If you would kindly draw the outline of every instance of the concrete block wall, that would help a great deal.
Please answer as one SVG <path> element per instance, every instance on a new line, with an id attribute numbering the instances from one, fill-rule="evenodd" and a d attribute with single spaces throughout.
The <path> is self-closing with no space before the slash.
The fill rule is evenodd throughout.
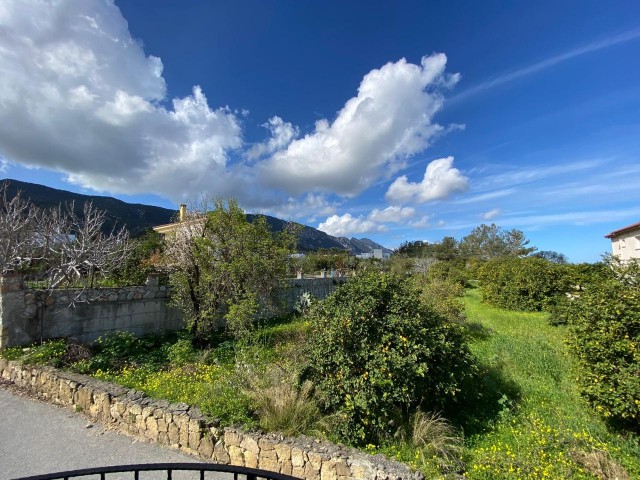
<path id="1" fill-rule="evenodd" d="M 91 289 L 84 290 L 74 289 L 55 290 L 45 297 L 41 292 L 26 288 L 20 275 L 0 275 L 0 348 L 34 343 L 43 339 L 62 338 L 73 338 L 83 343 L 91 343 L 100 336 L 118 331 L 126 331 L 139 335 L 182 328 L 183 324 L 180 313 L 169 305 L 170 289 L 158 285 L 157 277 L 151 277 L 145 286 Z M 306 278 L 302 279 L 289 279 L 278 295 L 285 314 L 291 312 L 303 293 L 308 292 L 318 299 L 323 299 L 334 291 L 347 278 Z M 264 314 L 276 314 L 270 310 L 265 310 Z"/>
<path id="2" fill-rule="evenodd" d="M 0 276 L 0 348 L 31 343 L 44 339 L 64 337 L 73 338 L 84 343 L 90 343 L 102 335 L 118 331 L 127 331 L 140 335 L 178 329 L 183 325 L 179 312 L 168 305 L 169 293 L 167 287 L 159 286 L 154 279 L 144 286 L 82 290 L 72 289 L 56 290 L 45 296 L 42 292 L 25 288 L 21 277 L 17 275 Z"/>
<path id="3" fill-rule="evenodd" d="M 309 480 L 424 480 L 420 473 L 412 472 L 406 465 L 387 459 L 381 455 L 371 456 L 353 449 L 339 446 L 307 437 L 287 438 L 273 433 L 247 432 L 234 428 L 223 428 L 218 421 L 204 417 L 197 409 L 184 404 L 151 399 L 140 392 L 100 381 L 87 376 L 65 372 L 46 367 L 27 366 L 0 358 L 0 377 L 31 394 L 49 402 L 61 405 L 136 438 L 169 446 L 207 461 L 261 469 L 282 473 Z"/>

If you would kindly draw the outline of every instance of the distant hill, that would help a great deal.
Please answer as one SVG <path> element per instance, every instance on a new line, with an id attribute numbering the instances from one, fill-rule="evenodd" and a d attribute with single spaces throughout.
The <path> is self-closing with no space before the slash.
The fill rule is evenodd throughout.
<path id="1" fill-rule="evenodd" d="M 48 208 L 72 202 L 77 213 L 81 214 L 85 202 L 92 202 L 94 207 L 105 211 L 107 217 L 104 228 L 106 232 L 111 231 L 114 226 L 118 227 L 125 226 L 133 236 L 139 235 L 155 226 L 170 223 L 177 217 L 177 211 L 160 207 L 129 203 L 110 197 L 94 195 L 86 195 L 74 193 L 37 184 L 8 179 L 0 180 L 0 184 L 8 182 L 8 197 L 14 197 L 17 191 L 22 192 L 22 196 L 29 199 L 40 208 Z M 334 237 L 312 227 L 301 225 L 301 230 L 298 236 L 298 248 L 302 253 L 322 249 L 343 249 L 355 254 L 367 253 L 377 248 L 381 248 L 388 252 L 392 251 L 368 239 L 364 238 L 360 239 L 343 237 Z M 273 231 L 280 231 L 287 227 L 288 222 L 272 216 L 265 215 L 266 219 Z M 249 221 L 256 215 L 248 214 Z"/>
<path id="2" fill-rule="evenodd" d="M 84 195 L 36 184 L 9 179 L 0 180 L 0 184 L 8 182 L 8 195 L 13 198 L 18 190 L 34 204 L 41 208 L 57 207 L 61 204 L 74 202 L 74 209 L 77 214 L 82 214 L 85 202 L 92 202 L 94 207 L 106 212 L 106 219 L 103 231 L 110 231 L 114 226 L 119 228 L 124 225 L 134 237 L 157 225 L 170 223 L 177 214 L 174 210 L 148 205 L 128 203 L 111 197 L 92 195 Z"/>

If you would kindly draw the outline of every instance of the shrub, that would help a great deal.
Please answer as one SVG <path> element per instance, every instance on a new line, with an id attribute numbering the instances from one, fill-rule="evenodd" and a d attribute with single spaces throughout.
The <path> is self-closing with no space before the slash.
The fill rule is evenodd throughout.
<path id="1" fill-rule="evenodd" d="M 421 300 L 435 312 L 447 320 L 453 322 L 461 322 L 465 320 L 464 309 L 464 305 L 462 299 L 465 290 L 460 283 L 445 279 L 444 280 L 436 278 L 429 280 L 423 276 L 416 276 L 416 282 L 421 290 Z"/>
<path id="2" fill-rule="evenodd" d="M 326 408 L 337 415 L 336 433 L 346 442 L 362 445 L 388 439 L 419 407 L 429 410 L 438 409 L 457 395 L 461 381 L 472 367 L 472 359 L 459 327 L 446 321 L 420 301 L 420 292 L 407 281 L 389 274 L 371 273 L 359 276 L 343 285 L 329 297 L 315 305 L 310 312 L 311 332 L 309 343 L 308 364 L 302 377 L 314 381 Z"/>
<path id="3" fill-rule="evenodd" d="M 25 351 L 25 352 L 21 359 L 24 364 L 47 364 L 56 367 L 62 366 L 65 357 L 67 353 L 67 345 L 65 340 L 61 339 L 59 340 L 52 340 L 46 341 L 40 345 L 34 346 Z"/>
<path id="4" fill-rule="evenodd" d="M 571 327 L 570 346 L 578 358 L 584 370 L 581 379 L 583 392 L 601 414 L 617 422 L 629 425 L 636 429 L 640 428 L 640 264 L 636 262 L 624 265 L 611 262 L 608 277 L 589 285 L 570 303 L 569 320 Z"/>
<path id="5" fill-rule="evenodd" d="M 323 420 L 323 416 L 314 395 L 313 384 L 308 380 L 298 385 L 296 374 L 280 367 L 274 366 L 265 371 L 256 372 L 247 379 L 248 386 L 245 390 L 258 414 L 260 427 L 268 431 L 276 431 L 288 436 L 312 433 L 320 427 Z"/>
<path id="6" fill-rule="evenodd" d="M 483 264 L 478 270 L 478 278 L 482 291 L 483 301 L 498 307 L 512 310 L 533 311 L 538 311 L 548 308 L 556 302 L 558 296 L 567 291 L 566 279 L 563 273 L 562 266 L 537 257 L 518 258 L 514 257 L 503 257 L 490 260 Z"/>

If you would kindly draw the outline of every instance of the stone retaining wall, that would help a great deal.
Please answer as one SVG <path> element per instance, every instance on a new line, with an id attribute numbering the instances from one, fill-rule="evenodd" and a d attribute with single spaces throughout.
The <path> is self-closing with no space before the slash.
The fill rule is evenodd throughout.
<path id="1" fill-rule="evenodd" d="M 26 366 L 17 362 L 0 359 L 0 375 L 3 380 L 12 382 L 32 395 L 83 413 L 93 421 L 98 421 L 119 431 L 136 437 L 169 446 L 211 462 L 263 469 L 286 474 L 303 479 L 332 480 L 401 480 L 406 479 L 421 480 L 422 476 L 409 470 L 405 465 L 391 461 L 379 455 L 373 456 L 306 437 L 286 438 L 276 434 L 266 434 L 221 427 L 219 423 L 206 418 L 196 409 L 184 404 L 172 404 L 166 401 L 150 399 L 140 392 L 104 382 L 85 376 L 43 367 Z"/>

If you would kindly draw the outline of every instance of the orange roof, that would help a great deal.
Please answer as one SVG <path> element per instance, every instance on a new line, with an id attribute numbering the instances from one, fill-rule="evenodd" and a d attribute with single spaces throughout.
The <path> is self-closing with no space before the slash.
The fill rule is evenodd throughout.
<path id="1" fill-rule="evenodd" d="M 628 231 L 640 228 L 640 222 L 637 222 L 637 223 L 630 225 L 614 231 L 605 236 L 605 238 L 612 238 Z"/>

